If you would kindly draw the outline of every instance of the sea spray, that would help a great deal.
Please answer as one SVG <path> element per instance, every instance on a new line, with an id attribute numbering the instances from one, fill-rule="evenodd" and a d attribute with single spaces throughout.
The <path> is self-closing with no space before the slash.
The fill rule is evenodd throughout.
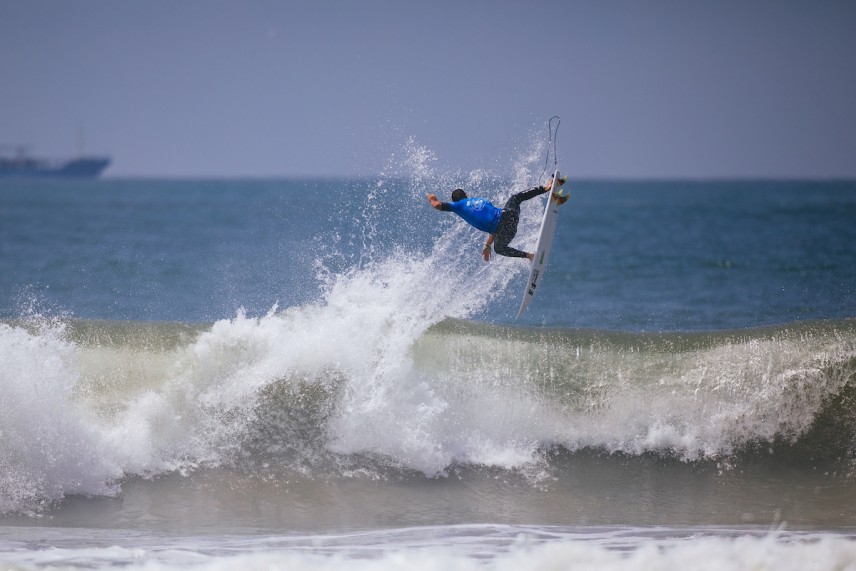
<path id="1" fill-rule="evenodd" d="M 423 195 L 447 191 L 463 183 L 472 194 L 486 195 L 489 179 L 483 171 L 471 173 L 461 182 L 461 175 L 437 175 L 434 166 L 436 158 L 431 151 L 409 139 L 402 170 L 388 168 L 383 177 L 395 178 L 404 174 L 408 190 L 403 196 L 382 179 L 363 205 L 363 247 L 357 264 L 350 270 L 328 278 L 322 317 L 331 327 L 325 338 L 336 340 L 339 331 L 354 328 L 341 342 L 329 344 L 332 351 L 342 352 L 358 346 L 358 368 L 349 370 L 340 412 L 332 424 L 333 450 L 342 453 L 370 452 L 384 454 L 407 466 L 432 475 L 442 473 L 453 461 L 466 461 L 468 456 L 439 437 L 438 425 L 447 425 L 448 402 L 437 395 L 429 380 L 413 369 L 410 349 L 428 327 L 447 317 L 466 318 L 479 314 L 504 293 L 511 280 L 526 266 L 518 260 L 498 259 L 486 266 L 479 258 L 479 246 L 484 238 L 455 218 L 430 211 Z M 384 223 L 386 208 L 410 209 L 415 220 L 402 228 L 419 227 L 415 219 L 430 217 L 442 231 L 426 256 L 407 246 L 408 235 L 394 237 Z M 398 243 L 386 257 L 378 257 L 376 247 L 380 242 Z"/>
<path id="2" fill-rule="evenodd" d="M 438 437 L 450 405 L 432 386 L 433 379 L 413 369 L 411 348 L 425 330 L 447 317 L 466 319 L 487 310 L 525 265 L 518 260 L 499 259 L 484 265 L 478 254 L 482 237 L 457 219 L 430 210 L 423 194 L 460 184 L 499 201 L 509 191 L 481 170 L 468 175 L 436 173 L 434 153 L 410 140 L 405 147 L 400 170 L 383 177 L 357 208 L 361 235 L 333 241 L 333 245 L 348 245 L 351 253 L 322 252 L 316 265 L 321 292 L 316 303 L 251 317 L 240 310 L 236 316 L 180 338 L 180 342 L 164 350 L 136 344 L 137 336 L 106 325 L 93 339 L 79 340 L 67 336 L 62 326 L 31 332 L 15 326 L 4 326 L 1 343 L 5 354 L 3 436 L 3 510 L 18 510 L 30 502 L 76 494 L 112 493 L 121 477 L 135 475 L 150 477 L 167 472 L 234 463 L 266 424 L 262 399 L 272 394 L 294 394 L 315 383 L 328 395 L 324 418 L 328 425 L 317 430 L 310 456 L 328 456 L 318 448 L 341 454 L 375 454 L 391 458 L 396 464 L 432 475 L 442 473 L 450 463 L 472 459 L 472 447 L 461 447 L 452 436 Z M 394 227 L 387 224 L 387 209 L 396 207 L 406 213 Z M 34 389 L 41 385 L 49 396 L 43 404 Z M 423 233 L 427 218 L 434 232 Z M 486 449 L 493 445 L 476 435 Z M 413 248 L 414 239 L 428 246 Z M 338 259 L 331 269 L 324 262 Z"/>

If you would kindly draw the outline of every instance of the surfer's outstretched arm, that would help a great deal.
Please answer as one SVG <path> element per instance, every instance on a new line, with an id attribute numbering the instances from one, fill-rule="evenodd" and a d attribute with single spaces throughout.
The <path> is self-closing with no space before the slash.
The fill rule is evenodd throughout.
<path id="1" fill-rule="evenodd" d="M 442 202 L 438 200 L 435 194 L 429 194 L 425 193 L 432 207 L 438 210 L 444 210 L 446 211 L 451 210 L 446 203 Z"/>

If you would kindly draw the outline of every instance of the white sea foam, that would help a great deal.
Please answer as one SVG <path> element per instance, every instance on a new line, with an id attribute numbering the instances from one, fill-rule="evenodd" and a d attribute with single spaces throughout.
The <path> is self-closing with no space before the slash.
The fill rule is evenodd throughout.
<path id="1" fill-rule="evenodd" d="M 18 327 L 0 324 L 0 393 L 3 399 L 0 408 L 0 512 L 36 509 L 43 501 L 59 499 L 68 494 L 111 494 L 114 490 L 113 483 L 122 473 L 121 467 L 108 455 L 104 455 L 105 439 L 90 411 L 77 405 L 74 398 L 78 385 L 79 374 L 74 346 L 63 339 L 61 328 L 45 326 L 35 334 Z"/>
<path id="2" fill-rule="evenodd" d="M 8 552 L 0 557 L 0 564 L 11 569 L 108 569 L 121 565 L 123 569 L 149 571 L 170 571 L 174 569 L 192 569 L 202 571 L 234 570 L 296 570 L 317 571 L 351 569 L 367 571 L 412 570 L 572 570 L 625 571 L 667 569 L 741 571 L 745 569 L 843 571 L 856 569 L 856 542 L 849 538 L 833 535 L 820 535 L 804 539 L 749 535 L 734 537 L 703 536 L 674 539 L 630 538 L 615 546 L 596 540 L 551 540 L 530 545 L 522 532 L 512 544 L 495 540 L 447 539 L 447 545 L 439 545 L 436 540 L 423 541 L 411 546 L 400 546 L 389 540 L 385 545 L 342 545 L 332 548 L 323 548 L 324 537 L 290 542 L 289 548 L 252 548 L 253 541 L 243 541 L 233 555 L 212 554 L 210 548 L 196 546 L 192 540 L 176 541 L 166 546 L 147 545 L 143 547 L 61 548 L 48 550 Z"/>

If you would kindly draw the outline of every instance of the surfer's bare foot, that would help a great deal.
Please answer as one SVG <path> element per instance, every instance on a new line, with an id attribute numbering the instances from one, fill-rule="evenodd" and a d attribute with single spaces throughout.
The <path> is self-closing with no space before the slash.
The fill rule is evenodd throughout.
<path id="1" fill-rule="evenodd" d="M 526 253 L 526 255 L 527 259 L 531 261 L 532 260 L 534 259 L 534 254 L 530 253 Z"/>

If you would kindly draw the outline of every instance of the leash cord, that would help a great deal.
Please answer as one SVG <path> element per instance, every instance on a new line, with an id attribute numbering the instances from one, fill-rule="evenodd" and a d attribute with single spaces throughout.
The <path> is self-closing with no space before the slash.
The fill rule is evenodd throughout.
<path id="1" fill-rule="evenodd" d="M 558 115 L 550 118 L 548 125 L 548 143 L 545 161 L 545 165 L 540 177 L 539 178 L 539 182 L 542 180 L 547 171 L 549 165 L 550 151 L 550 146 L 552 145 L 553 164 L 554 172 L 557 168 L 557 162 L 556 143 L 559 125 L 561 121 Z M 556 123 L 555 129 L 553 126 L 554 119 Z"/>

